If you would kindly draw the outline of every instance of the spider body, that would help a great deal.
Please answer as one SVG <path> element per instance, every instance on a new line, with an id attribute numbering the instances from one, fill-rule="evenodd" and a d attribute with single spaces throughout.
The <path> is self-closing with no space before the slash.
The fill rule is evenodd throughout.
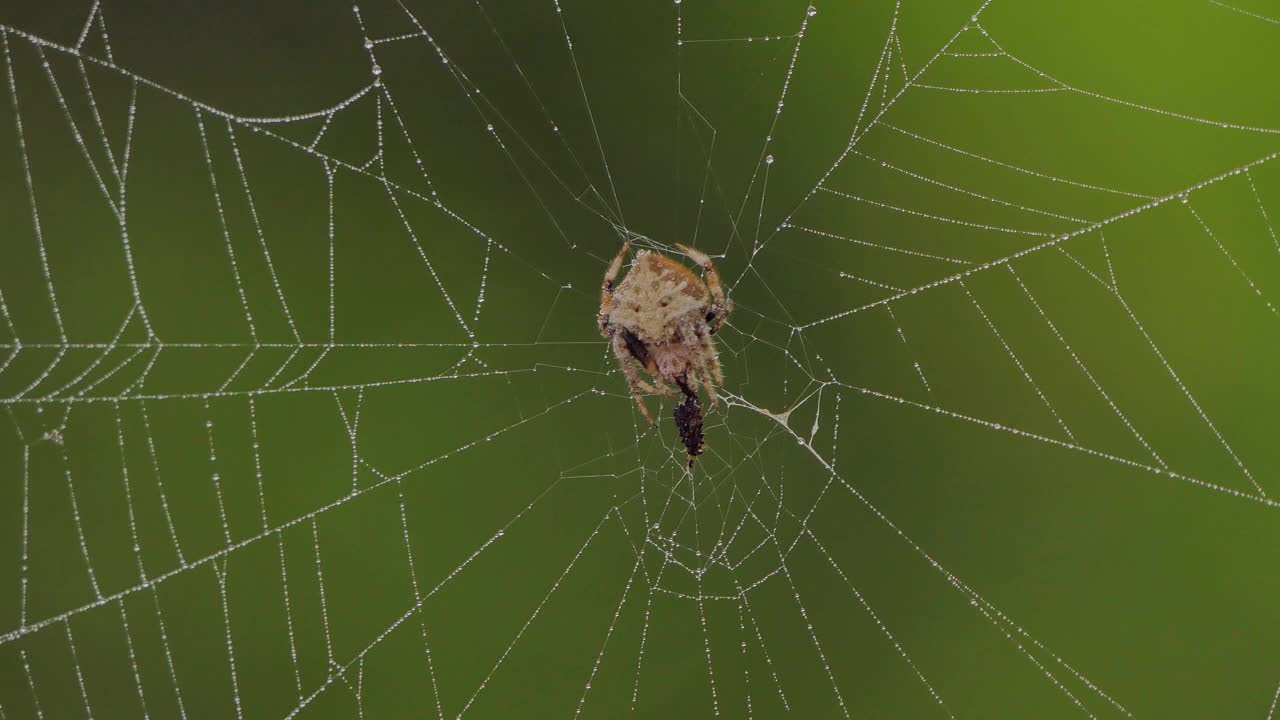
<path id="1" fill-rule="evenodd" d="M 655 423 L 643 400 L 644 395 L 675 396 L 679 394 L 667 385 L 676 385 L 686 399 L 674 408 L 677 428 L 688 451 L 689 463 L 703 451 L 701 405 L 696 392 L 704 387 L 713 408 L 719 406 L 714 387 L 724 381 L 713 337 L 732 308 L 722 289 L 714 264 L 705 254 L 677 243 L 676 248 L 699 264 L 705 272 L 705 282 L 677 260 L 645 250 L 638 251 L 627 275 L 620 282 L 616 281 L 630 244 L 624 245 L 607 270 L 602 287 L 599 327 L 602 335 L 611 339 L 612 348 L 628 381 L 630 392 L 649 424 Z M 639 368 L 653 378 L 653 384 L 641 379 Z"/>

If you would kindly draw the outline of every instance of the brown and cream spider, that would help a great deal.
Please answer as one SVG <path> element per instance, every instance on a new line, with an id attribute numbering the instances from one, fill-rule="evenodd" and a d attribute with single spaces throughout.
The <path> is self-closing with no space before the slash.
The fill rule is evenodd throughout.
<path id="1" fill-rule="evenodd" d="M 719 407 L 714 387 L 724 381 L 713 337 L 733 307 L 727 300 L 712 260 L 700 251 L 678 244 L 674 247 L 704 268 L 705 282 L 678 261 L 664 255 L 643 250 L 637 252 L 628 274 L 619 282 L 615 282 L 631 243 L 627 240 L 604 275 L 598 321 L 601 334 L 609 339 L 629 384 L 630 392 L 649 424 L 655 424 L 641 395 L 678 396 L 666 383 L 676 384 L 686 399 L 674 408 L 675 423 L 688 452 L 688 465 L 706 449 L 702 439 L 703 419 L 697 389 L 704 386 L 713 408 Z M 653 385 L 640 378 L 637 365 L 654 378 Z"/>

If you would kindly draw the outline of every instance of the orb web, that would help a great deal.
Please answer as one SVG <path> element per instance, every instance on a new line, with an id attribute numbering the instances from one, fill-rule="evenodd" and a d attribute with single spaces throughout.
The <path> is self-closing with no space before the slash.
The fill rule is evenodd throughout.
<path id="1" fill-rule="evenodd" d="M 1275 718 L 1278 647 L 1269 614 L 1280 458 L 1273 449 L 1280 248 L 1275 229 L 1280 123 L 1264 96 L 1278 29 L 1265 11 L 1213 1 L 1153 9 L 1167 34 L 1140 35 L 1139 11 L 1090 2 L 1054 9 L 986 3 L 783 3 L 733 10 L 698 0 L 635 8 L 558 0 L 536 5 L 482 1 L 439 6 L 357 6 L 340 21 L 360 69 L 318 79 L 331 102 L 284 111 L 234 107 L 153 78 L 108 31 L 114 8 L 97 2 L 63 35 L 0 23 L 4 62 L 0 379 L 5 547 L 0 610 L 0 717 L 592 716 L 865 717 L 1129 717 L 1210 714 Z M 688 469 L 668 399 L 650 398 L 659 426 L 645 425 L 594 322 L 601 273 L 623 241 L 671 255 L 679 242 L 713 254 L 736 308 L 718 340 L 728 380 L 706 422 L 707 452 Z M 333 14 L 303 7 L 293 17 L 335 23 Z"/>

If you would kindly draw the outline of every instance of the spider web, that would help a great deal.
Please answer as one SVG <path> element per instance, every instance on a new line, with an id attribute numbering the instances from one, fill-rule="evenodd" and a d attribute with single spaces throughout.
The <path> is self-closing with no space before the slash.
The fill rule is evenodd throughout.
<path id="1" fill-rule="evenodd" d="M 1280 119 L 1270 87 L 1278 21 L 1257 8 L 1210 2 L 1020 7 L 1005 3 L 777 3 L 731 10 L 698 0 L 635 7 L 573 0 L 508 4 L 486 1 L 435 7 L 304 8 L 288 16 L 339 62 L 307 88 L 269 87 L 249 110 L 181 85 L 185 64 L 119 40 L 129 9 L 95 4 L 75 21 L 0 24 L 4 63 L 0 292 L 1 491 L 0 717 L 581 717 L 1276 717 L 1280 655 L 1276 622 L 1276 384 Z M 644 425 L 594 324 L 599 276 L 623 239 L 662 252 L 679 241 L 713 253 L 737 307 L 718 342 L 728 380 L 707 423 L 708 451 L 689 474 L 664 401 L 658 428 Z M 317 82 L 325 103 L 297 103 Z"/>

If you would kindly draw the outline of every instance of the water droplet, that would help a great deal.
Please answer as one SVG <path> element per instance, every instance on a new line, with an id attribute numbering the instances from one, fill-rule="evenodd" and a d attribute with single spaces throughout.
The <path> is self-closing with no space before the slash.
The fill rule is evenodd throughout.
<path id="1" fill-rule="evenodd" d="M 810 18 L 817 14 L 817 10 L 814 6 L 810 5 L 807 10 L 807 14 Z"/>
<path id="2" fill-rule="evenodd" d="M 774 158 L 771 154 L 766 157 L 766 164 L 771 165 L 774 163 Z"/>
<path id="3" fill-rule="evenodd" d="M 492 132 L 494 131 L 494 127 L 492 124 L 488 124 L 487 127 L 487 131 Z"/>
<path id="4" fill-rule="evenodd" d="M 680 5 L 682 1 L 683 0 L 674 0 L 675 5 Z"/>
<path id="5" fill-rule="evenodd" d="M 375 46 L 372 40 L 367 37 L 364 41 L 364 47 L 367 49 L 371 49 Z"/>

